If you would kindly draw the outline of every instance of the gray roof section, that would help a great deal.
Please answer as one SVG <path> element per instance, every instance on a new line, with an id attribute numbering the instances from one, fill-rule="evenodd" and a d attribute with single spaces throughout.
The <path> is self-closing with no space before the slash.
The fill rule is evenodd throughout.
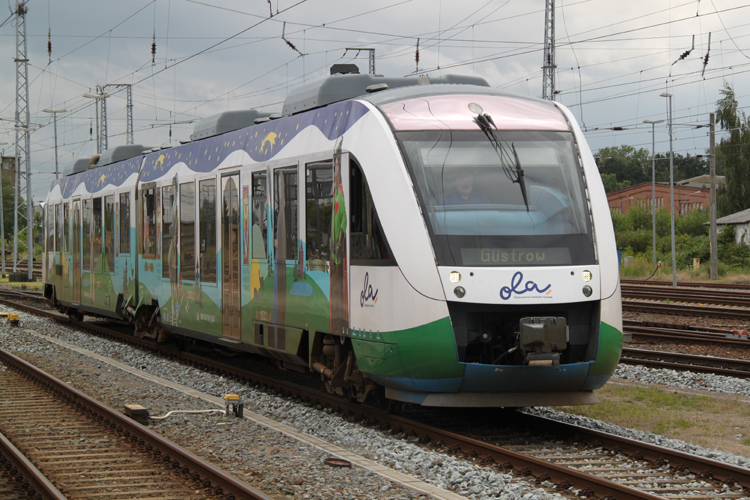
<path id="1" fill-rule="evenodd" d="M 537 98 L 484 86 L 479 86 L 475 84 L 462 84 L 458 83 L 450 84 L 433 83 L 437 81 L 432 79 L 432 83 L 425 85 L 418 85 L 398 88 L 366 95 L 359 97 L 368 101 L 377 106 L 399 101 L 435 95 L 456 94 L 477 94 L 510 97 L 545 103 L 554 106 L 552 101 Z"/>
<path id="2" fill-rule="evenodd" d="M 145 151 L 152 148 L 148 146 L 138 145 L 121 145 L 104 151 L 101 156 L 97 164 L 99 166 L 110 164 L 129 159 L 141 155 Z"/>
<path id="3" fill-rule="evenodd" d="M 742 211 L 717 219 L 716 223 L 725 225 L 730 224 L 741 224 L 750 222 L 750 208 Z"/>
<path id="4" fill-rule="evenodd" d="M 190 138 L 193 141 L 218 135 L 254 125 L 256 119 L 269 117 L 272 113 L 260 112 L 254 109 L 242 110 L 229 111 L 205 118 L 196 123 L 194 130 Z"/>
<path id="5" fill-rule="evenodd" d="M 95 157 L 91 157 L 81 158 L 75 161 L 71 170 L 68 175 L 72 175 L 86 170 L 92 165 L 96 165 L 96 162 L 92 163 Z"/>
<path id="6" fill-rule="evenodd" d="M 320 81 L 313 82 L 292 91 L 285 100 L 282 112 L 285 116 L 353 98 L 367 95 L 367 88 L 376 85 L 386 84 L 389 88 L 369 95 L 374 96 L 391 92 L 391 89 L 405 87 L 432 87 L 436 84 L 459 84 L 463 86 L 479 86 L 486 91 L 489 85 L 484 78 L 458 75 L 448 75 L 430 79 L 431 85 L 419 85 L 421 77 L 398 77 L 394 78 L 365 74 L 334 74 Z M 430 93 L 434 93 L 434 87 Z"/>

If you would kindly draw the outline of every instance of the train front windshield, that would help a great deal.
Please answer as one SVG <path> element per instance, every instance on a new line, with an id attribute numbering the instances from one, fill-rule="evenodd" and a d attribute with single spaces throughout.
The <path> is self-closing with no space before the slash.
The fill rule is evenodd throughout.
<path id="1" fill-rule="evenodd" d="M 471 131 L 441 130 L 397 132 L 397 136 L 405 152 L 435 249 L 439 265 L 458 266 L 551 266 L 596 264 L 590 218 L 576 147 L 570 132 L 495 131 L 498 142 L 494 142 L 481 130 Z"/>

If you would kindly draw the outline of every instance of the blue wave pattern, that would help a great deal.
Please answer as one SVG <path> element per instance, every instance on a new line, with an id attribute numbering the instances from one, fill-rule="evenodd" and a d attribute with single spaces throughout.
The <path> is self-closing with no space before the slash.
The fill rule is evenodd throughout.
<path id="1" fill-rule="evenodd" d="M 267 122 L 204 140 L 191 143 L 175 148 L 152 153 L 147 156 L 140 179 L 141 183 L 153 181 L 166 176 L 175 164 L 184 162 L 190 170 L 200 173 L 213 171 L 229 154 L 242 149 L 256 162 L 263 162 L 274 158 L 291 140 L 308 127 L 313 126 L 318 128 L 328 140 L 334 140 L 340 137 L 370 110 L 364 104 L 352 101 L 345 101 L 319 109 Z"/>
<path id="2" fill-rule="evenodd" d="M 79 185 L 84 184 L 88 192 L 93 194 L 99 192 L 108 185 L 112 185 L 119 187 L 133 174 L 138 172 L 142 161 L 142 157 L 139 157 L 85 171 L 76 175 L 69 176 L 53 181 L 50 190 L 54 189 L 55 185 L 60 185 L 62 196 L 65 199 L 69 198 L 75 191 Z"/>

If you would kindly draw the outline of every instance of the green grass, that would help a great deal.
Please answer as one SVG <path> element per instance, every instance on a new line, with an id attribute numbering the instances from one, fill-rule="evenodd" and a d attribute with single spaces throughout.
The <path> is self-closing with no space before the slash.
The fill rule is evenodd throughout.
<path id="1" fill-rule="evenodd" d="M 37 291 L 42 291 L 44 284 L 40 281 L 36 282 L 19 283 L 21 282 L 10 282 L 8 277 L 2 277 L 0 280 L 0 286 L 8 286 L 12 288 L 22 288 L 22 285 L 26 285 L 26 290 Z"/>
<path id="2" fill-rule="evenodd" d="M 564 407 L 563 411 L 606 421 L 627 427 L 635 428 L 658 434 L 664 434 L 676 437 L 690 434 L 709 435 L 720 433 L 730 434 L 734 429 L 729 427 L 720 419 L 715 418 L 713 414 L 724 414 L 730 409 L 736 412 L 738 408 L 725 399 L 680 393 L 657 387 L 609 384 L 597 392 L 600 399 L 600 404 L 588 406 Z M 744 418 L 750 419 L 750 408 L 744 407 L 739 410 Z"/>

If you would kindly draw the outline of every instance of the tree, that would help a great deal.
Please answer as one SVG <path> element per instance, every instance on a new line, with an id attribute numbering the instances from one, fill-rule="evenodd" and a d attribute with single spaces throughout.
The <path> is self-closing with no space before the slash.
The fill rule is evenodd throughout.
<path id="1" fill-rule="evenodd" d="M 717 207 L 720 216 L 727 215 L 750 208 L 750 156 L 748 152 L 750 148 L 750 120 L 738 109 L 738 105 L 733 88 L 725 81 L 724 86 L 720 91 L 722 98 L 717 101 L 717 118 L 722 130 L 729 131 L 729 137 L 722 138 L 717 148 L 717 160 L 721 160 L 725 178 L 723 186 L 718 190 Z"/>
<path id="2" fill-rule="evenodd" d="M 689 155 L 685 156 L 676 153 L 673 158 L 674 176 L 674 181 L 677 182 L 686 179 L 709 174 L 709 169 L 708 162 L 702 158 Z M 656 181 L 669 183 L 669 153 L 656 153 Z"/>
<path id="3" fill-rule="evenodd" d="M 615 174 L 609 174 L 603 173 L 601 176 L 605 189 L 606 193 L 612 192 L 629 187 L 631 182 L 628 180 L 622 182 L 618 182 Z"/>
<path id="4" fill-rule="evenodd" d="M 7 181 L 9 179 L 3 179 L 2 186 L 2 197 L 3 201 L 2 206 L 3 213 L 4 235 L 6 243 L 6 251 L 12 248 L 14 225 L 14 212 L 15 208 L 14 193 L 14 189 L 12 183 Z M 19 196 L 19 203 L 24 204 L 24 198 Z M 10 242 L 10 246 L 9 248 L 8 242 Z"/>
<path id="5" fill-rule="evenodd" d="M 617 183 L 609 182 L 611 187 L 622 185 L 622 183 L 629 182 L 625 187 L 650 181 L 651 177 L 651 155 L 649 151 L 643 148 L 636 150 L 633 146 L 624 145 L 616 147 L 606 147 L 599 150 L 597 155 L 599 158 L 598 167 L 604 181 L 605 175 L 614 175 Z M 608 192 L 612 192 L 608 188 L 605 182 L 605 188 Z"/>

